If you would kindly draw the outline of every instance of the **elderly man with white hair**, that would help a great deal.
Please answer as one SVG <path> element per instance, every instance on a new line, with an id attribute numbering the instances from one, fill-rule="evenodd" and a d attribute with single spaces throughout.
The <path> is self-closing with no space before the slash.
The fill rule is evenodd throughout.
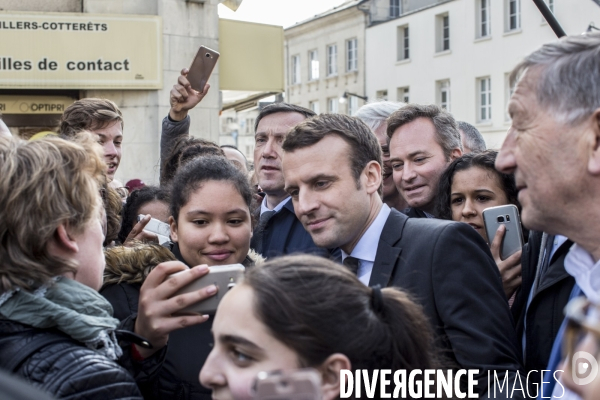
<path id="1" fill-rule="evenodd" d="M 393 172 L 390 162 L 390 156 L 387 133 L 387 118 L 395 111 L 406 105 L 405 103 L 388 101 L 376 101 L 364 105 L 357 110 L 355 116 L 363 121 L 371 130 L 375 135 L 382 149 L 384 169 L 383 174 L 383 199 L 384 203 L 391 207 L 401 211 L 407 208 L 408 204 L 397 189 L 393 180 Z"/>
<path id="2" fill-rule="evenodd" d="M 527 228 L 567 237 L 575 243 L 564 261 L 566 271 L 574 277 L 576 282 L 571 297 L 584 295 L 593 303 L 600 304 L 600 165 L 600 33 L 589 33 L 581 35 L 565 37 L 545 45 L 525 58 L 512 72 L 511 79 L 517 83 L 508 108 L 512 121 L 507 137 L 497 158 L 496 167 L 504 173 L 514 173 L 522 207 L 522 222 Z M 564 324 L 556 339 L 547 369 L 551 370 L 545 379 L 540 396 L 566 399 L 571 397 L 598 398 L 598 359 L 600 324 L 597 316 L 586 317 L 586 307 L 580 306 L 576 312 L 571 311 L 571 324 Z M 576 338 L 574 332 L 586 337 L 584 341 L 569 340 L 568 350 L 586 349 L 586 358 L 579 352 L 569 352 L 562 366 L 557 365 L 560 358 L 560 341 L 564 338 Z M 554 384 L 553 373 L 559 370 L 565 371 L 560 378 L 563 384 Z"/>

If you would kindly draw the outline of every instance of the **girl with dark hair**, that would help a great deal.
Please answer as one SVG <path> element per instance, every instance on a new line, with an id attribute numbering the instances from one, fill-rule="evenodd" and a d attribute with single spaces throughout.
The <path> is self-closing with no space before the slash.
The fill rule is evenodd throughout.
<path id="1" fill-rule="evenodd" d="M 347 268 L 320 257 L 305 255 L 279 257 L 246 272 L 243 282 L 230 290 L 220 303 L 213 325 L 214 347 L 200 374 L 201 383 L 213 390 L 213 398 L 250 399 L 253 382 L 260 372 L 314 368 L 321 372 L 323 400 L 338 399 L 340 394 L 340 371 L 363 369 L 371 372 L 376 369 L 405 370 L 439 368 L 440 364 L 434 349 L 431 329 L 421 307 L 412 302 L 404 292 L 395 288 L 370 288 L 362 284 Z"/>
<path id="2" fill-rule="evenodd" d="M 142 241 L 150 241 L 158 243 L 156 235 L 143 231 L 145 226 L 149 221 L 151 217 L 168 224 L 169 213 L 169 195 L 168 191 L 162 188 L 151 186 L 146 186 L 131 193 L 126 202 L 123 208 L 123 217 L 121 227 L 118 236 L 120 242 L 125 243 L 129 240 L 135 239 Z M 151 215 L 138 223 L 137 218 L 139 214 Z"/>
<path id="3" fill-rule="evenodd" d="M 245 175 L 224 157 L 207 156 L 195 159 L 183 166 L 177 173 L 171 184 L 170 225 L 172 242 L 168 246 L 178 260 L 191 267 L 202 264 L 214 266 L 240 263 L 247 267 L 253 266 L 257 258 L 250 250 L 250 239 L 252 235 L 252 225 L 250 213 L 250 206 L 253 199 L 248 180 Z M 198 381 L 198 374 L 211 350 L 212 337 L 211 333 L 212 319 L 201 326 L 190 326 L 176 331 L 170 340 L 166 360 L 153 390 L 158 399 L 211 399 L 211 390 L 202 387 Z"/>
<path id="4" fill-rule="evenodd" d="M 466 223 L 473 227 L 488 243 L 501 274 L 506 297 L 511 298 L 521 284 L 521 257 L 522 251 L 518 251 L 503 261 L 500 256 L 500 246 L 505 233 L 503 224 L 499 228 L 494 240 L 490 243 L 485 232 L 482 213 L 484 209 L 491 207 L 512 204 L 521 209 L 517 198 L 518 194 L 513 174 L 503 174 L 495 169 L 495 162 L 498 152 L 493 150 L 466 154 L 452 162 L 441 176 L 438 186 L 437 201 L 437 214 L 439 218 L 452 220 Z"/>

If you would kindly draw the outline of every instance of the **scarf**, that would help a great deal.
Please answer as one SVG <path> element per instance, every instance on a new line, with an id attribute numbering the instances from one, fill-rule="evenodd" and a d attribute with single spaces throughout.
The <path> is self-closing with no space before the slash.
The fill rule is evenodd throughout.
<path id="1" fill-rule="evenodd" d="M 112 360 L 118 359 L 122 354 L 122 350 L 118 344 L 114 331 L 120 322 L 113 317 L 113 309 L 109 302 L 96 291 L 74 280 L 62 277 L 56 277 L 50 282 L 44 285 L 32 293 L 17 289 L 0 295 L 0 315 L 7 319 L 41 329 L 56 328 L 70 337 Z"/>

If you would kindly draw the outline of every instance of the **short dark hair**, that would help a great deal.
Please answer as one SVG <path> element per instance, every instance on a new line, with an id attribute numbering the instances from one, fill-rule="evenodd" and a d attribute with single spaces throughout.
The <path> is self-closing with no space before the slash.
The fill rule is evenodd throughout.
<path id="1" fill-rule="evenodd" d="M 391 139 L 395 131 L 400 127 L 421 118 L 429 119 L 434 125 L 436 132 L 435 140 L 441 147 L 446 157 L 449 161 L 452 151 L 457 148 L 463 150 L 460 133 L 458 131 L 458 126 L 451 114 L 436 105 L 409 104 L 391 114 L 388 120 L 387 136 Z"/>
<path id="2" fill-rule="evenodd" d="M 465 142 L 470 149 L 474 152 L 481 152 L 486 150 L 486 145 L 485 141 L 483 137 L 477 128 L 470 124 L 464 121 L 457 121 L 459 130 L 463 132 L 465 138 Z"/>
<path id="3" fill-rule="evenodd" d="M 228 182 L 232 184 L 240 194 L 250 210 L 253 198 L 252 190 L 246 176 L 224 157 L 207 156 L 194 159 L 188 163 L 179 170 L 173 180 L 171 190 L 171 200 L 170 207 L 171 215 L 177 223 L 180 209 L 187 204 L 192 193 L 202 186 L 203 182 L 214 180 Z"/>
<path id="4" fill-rule="evenodd" d="M 117 121 L 121 123 L 121 127 L 124 126 L 122 114 L 116 104 L 112 101 L 107 99 L 93 98 L 86 98 L 73 102 L 64 112 L 60 121 L 59 133 L 65 137 L 74 137 L 77 133 L 82 131 L 103 128 Z"/>
<path id="5" fill-rule="evenodd" d="M 266 106 L 260 111 L 255 121 L 254 131 L 256 133 L 260 120 L 268 115 L 278 113 L 298 113 L 308 118 L 315 116 L 316 114 L 315 112 L 309 109 L 297 105 L 281 102 L 273 103 Z"/>
<path id="6" fill-rule="evenodd" d="M 413 302 L 406 293 L 397 288 L 372 289 L 362 283 L 349 270 L 334 262 L 320 257 L 308 255 L 296 255 L 276 258 L 246 271 L 242 285 L 252 288 L 254 296 L 254 312 L 275 338 L 296 352 L 302 367 L 316 367 L 323 363 L 331 354 L 340 353 L 348 357 L 354 369 L 409 369 L 420 369 L 435 368 L 439 366 L 431 327 L 421 307 Z M 380 306 L 375 304 L 375 290 L 380 290 Z"/>
<path id="7" fill-rule="evenodd" d="M 504 174 L 495 169 L 495 163 L 498 152 L 494 150 L 487 150 L 482 152 L 466 154 L 454 160 L 447 168 L 441 176 L 438 184 L 436 202 L 437 218 L 450 220 L 452 219 L 451 202 L 451 193 L 453 180 L 455 173 L 475 167 L 481 168 L 489 172 L 497 178 L 510 204 L 514 204 L 521 210 L 520 204 L 518 200 L 518 191 L 516 187 L 514 174 Z"/>
<path id="8" fill-rule="evenodd" d="M 220 156 L 225 157 L 223 150 L 215 143 L 205 139 L 188 136 L 183 136 L 178 138 L 172 146 L 170 151 L 165 160 L 161 160 L 161 167 L 160 182 L 161 186 L 165 186 L 170 183 L 180 167 L 181 167 L 190 160 L 194 158 L 209 155 Z"/>
<path id="9" fill-rule="evenodd" d="M 169 192 L 164 188 L 153 186 L 145 186 L 143 188 L 133 191 L 127 199 L 122 212 L 122 221 L 119 233 L 118 238 L 121 243 L 124 243 L 127 237 L 137 222 L 137 217 L 139 213 L 139 209 L 144 205 L 153 201 L 161 201 L 168 205 L 169 205 Z"/>
<path id="10" fill-rule="evenodd" d="M 292 128 L 286 137 L 282 147 L 285 152 L 291 152 L 314 145 L 329 135 L 336 135 L 343 139 L 351 147 L 350 160 L 350 166 L 358 187 L 361 174 L 369 162 L 374 161 L 382 165 L 382 151 L 377 139 L 368 126 L 358 118 L 349 116 L 342 114 L 321 114 L 304 121 Z"/>

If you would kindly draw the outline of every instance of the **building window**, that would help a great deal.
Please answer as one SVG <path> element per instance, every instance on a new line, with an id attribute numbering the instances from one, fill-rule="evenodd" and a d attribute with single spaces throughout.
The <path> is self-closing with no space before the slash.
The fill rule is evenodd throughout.
<path id="1" fill-rule="evenodd" d="M 477 0 L 477 8 L 478 6 L 477 15 L 477 37 L 480 38 L 487 37 L 491 35 L 490 19 L 490 0 Z"/>
<path id="2" fill-rule="evenodd" d="M 478 122 L 486 122 L 491 121 L 492 116 L 491 113 L 491 77 L 485 77 L 477 79 L 478 95 Z"/>
<path id="3" fill-rule="evenodd" d="M 409 27 L 405 25 L 406 26 L 401 26 L 397 28 L 397 61 L 405 60 L 410 58 L 409 37 Z"/>
<path id="4" fill-rule="evenodd" d="M 253 118 L 246 118 L 245 121 L 245 126 L 244 133 L 247 134 L 252 134 L 254 130 L 254 125 L 255 119 Z"/>
<path id="5" fill-rule="evenodd" d="M 505 31 L 509 32 L 510 31 L 519 30 L 521 27 L 521 17 L 520 13 L 521 9 L 520 0 L 505 0 Z"/>
<path id="6" fill-rule="evenodd" d="M 348 72 L 353 71 L 358 71 L 357 48 L 357 39 L 355 38 L 346 41 L 346 69 Z"/>
<path id="7" fill-rule="evenodd" d="M 292 77 L 291 82 L 292 84 L 296 84 L 300 83 L 301 79 L 300 78 L 301 74 L 300 55 L 295 55 L 293 56 L 292 57 Z"/>
<path id="8" fill-rule="evenodd" d="M 327 46 L 327 76 L 330 76 L 337 75 L 337 45 L 334 44 L 332 45 Z"/>
<path id="9" fill-rule="evenodd" d="M 329 98 L 328 101 L 328 112 L 331 113 L 339 113 L 339 101 L 337 97 L 333 97 L 335 98 Z"/>
<path id="10" fill-rule="evenodd" d="M 397 100 L 405 103 L 410 103 L 410 98 L 409 87 L 401 87 L 397 89 Z"/>
<path id="11" fill-rule="evenodd" d="M 388 99 L 388 91 L 386 90 L 381 90 L 376 92 L 376 99 L 379 100 L 387 101 Z"/>
<path id="12" fill-rule="evenodd" d="M 437 102 L 439 106 L 449 112 L 450 112 L 450 81 L 448 80 L 437 81 Z"/>
<path id="13" fill-rule="evenodd" d="M 392 18 L 400 16 L 400 0 L 390 0 L 389 3 L 390 4 L 389 9 L 389 17 Z"/>
<path id="14" fill-rule="evenodd" d="M 317 50 L 313 50 L 309 51 L 309 80 L 315 80 L 319 79 L 319 65 L 318 54 Z"/>
<path id="15" fill-rule="evenodd" d="M 319 103 L 318 101 L 310 101 L 309 104 L 309 109 L 310 109 L 317 114 L 321 113 L 320 112 Z"/>
<path id="16" fill-rule="evenodd" d="M 349 96 L 348 101 L 348 115 L 352 116 L 357 112 L 358 108 L 358 98 L 357 98 L 353 96 Z"/>
<path id="17" fill-rule="evenodd" d="M 450 50 L 450 39 L 449 18 L 449 14 L 444 14 L 436 16 L 436 51 L 439 52 Z"/>

